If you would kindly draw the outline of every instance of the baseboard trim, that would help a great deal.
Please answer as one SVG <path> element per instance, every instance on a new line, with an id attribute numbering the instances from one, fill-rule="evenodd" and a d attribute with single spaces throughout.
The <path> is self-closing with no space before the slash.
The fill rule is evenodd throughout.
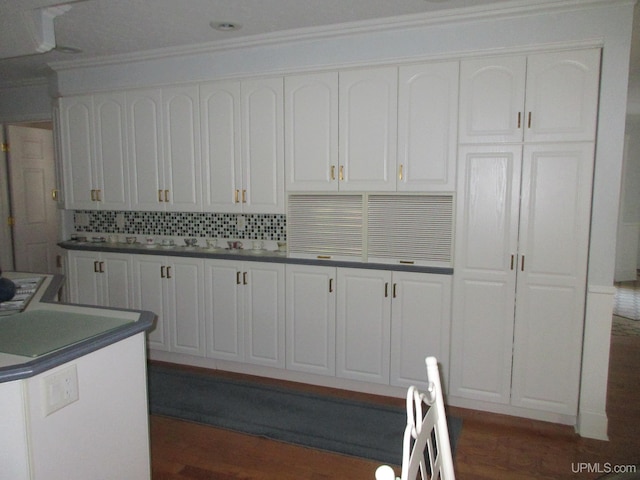
<path id="1" fill-rule="evenodd" d="M 596 412 L 589 412 L 581 411 L 578 416 L 577 429 L 577 433 L 582 437 L 606 441 L 610 440 L 607 434 L 608 428 L 608 420 L 607 416 Z"/>

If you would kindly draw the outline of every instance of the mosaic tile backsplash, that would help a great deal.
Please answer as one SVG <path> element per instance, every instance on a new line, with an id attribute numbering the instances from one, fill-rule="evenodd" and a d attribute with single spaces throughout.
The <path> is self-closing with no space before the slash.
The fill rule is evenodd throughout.
<path id="1" fill-rule="evenodd" d="M 74 214 L 74 227 L 77 232 L 93 232 L 137 235 L 176 236 L 214 238 L 219 237 L 228 238 L 270 240 L 277 241 L 286 241 L 286 215 L 280 214 L 241 214 L 244 219 L 244 229 L 237 229 L 239 214 L 203 213 L 163 212 L 108 211 L 76 210 Z"/>

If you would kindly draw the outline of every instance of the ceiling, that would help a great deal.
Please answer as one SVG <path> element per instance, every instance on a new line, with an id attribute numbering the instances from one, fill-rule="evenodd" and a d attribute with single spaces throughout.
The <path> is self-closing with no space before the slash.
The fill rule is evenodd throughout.
<path id="1" fill-rule="evenodd" d="M 15 85 L 40 81 L 52 72 L 48 64 L 62 61 L 92 59 L 105 56 L 131 54 L 153 50 L 169 49 L 175 47 L 198 46 L 286 32 L 294 34 L 296 30 L 318 28 L 348 23 L 377 21 L 385 18 L 409 15 L 439 15 L 453 9 L 479 9 L 513 3 L 522 4 L 521 0 L 262 0 L 0 0 L 0 86 Z M 15 40 L 26 32 L 32 37 L 42 36 L 42 18 L 51 24 L 54 37 L 53 43 L 45 41 L 33 46 L 24 46 L 30 42 Z M 640 78 L 640 48 L 634 48 L 632 73 Z M 211 28 L 210 23 L 233 23 L 240 27 L 236 30 L 222 31 Z M 559 0 L 528 0 L 528 3 L 554 3 Z M 80 53 L 65 53 L 63 47 L 79 48 Z M 640 47 L 640 41 L 634 28 L 634 47 Z M 42 49 L 54 48 L 45 53 L 35 53 L 38 47 Z"/>

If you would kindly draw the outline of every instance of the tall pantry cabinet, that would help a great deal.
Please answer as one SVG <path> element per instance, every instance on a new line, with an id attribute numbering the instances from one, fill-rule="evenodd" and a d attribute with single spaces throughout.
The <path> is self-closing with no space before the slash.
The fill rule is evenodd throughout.
<path id="1" fill-rule="evenodd" d="M 570 416 L 577 414 L 586 278 L 600 53 L 596 49 L 516 57 L 462 61 L 461 68 L 460 144 L 458 155 L 456 245 L 451 359 L 450 396 Z"/>

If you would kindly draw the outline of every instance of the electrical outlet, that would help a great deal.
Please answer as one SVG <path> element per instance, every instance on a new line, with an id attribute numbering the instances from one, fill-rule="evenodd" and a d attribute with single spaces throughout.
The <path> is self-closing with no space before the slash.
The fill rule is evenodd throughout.
<path id="1" fill-rule="evenodd" d="M 70 367 L 47 376 L 42 379 L 44 395 L 44 415 L 47 416 L 76 401 L 79 399 L 79 395 L 77 369 L 75 365 L 71 365 Z"/>
<path id="2" fill-rule="evenodd" d="M 246 224 L 246 220 L 244 216 L 242 215 L 238 215 L 236 221 L 236 229 L 239 231 L 244 231 L 245 229 Z"/>

